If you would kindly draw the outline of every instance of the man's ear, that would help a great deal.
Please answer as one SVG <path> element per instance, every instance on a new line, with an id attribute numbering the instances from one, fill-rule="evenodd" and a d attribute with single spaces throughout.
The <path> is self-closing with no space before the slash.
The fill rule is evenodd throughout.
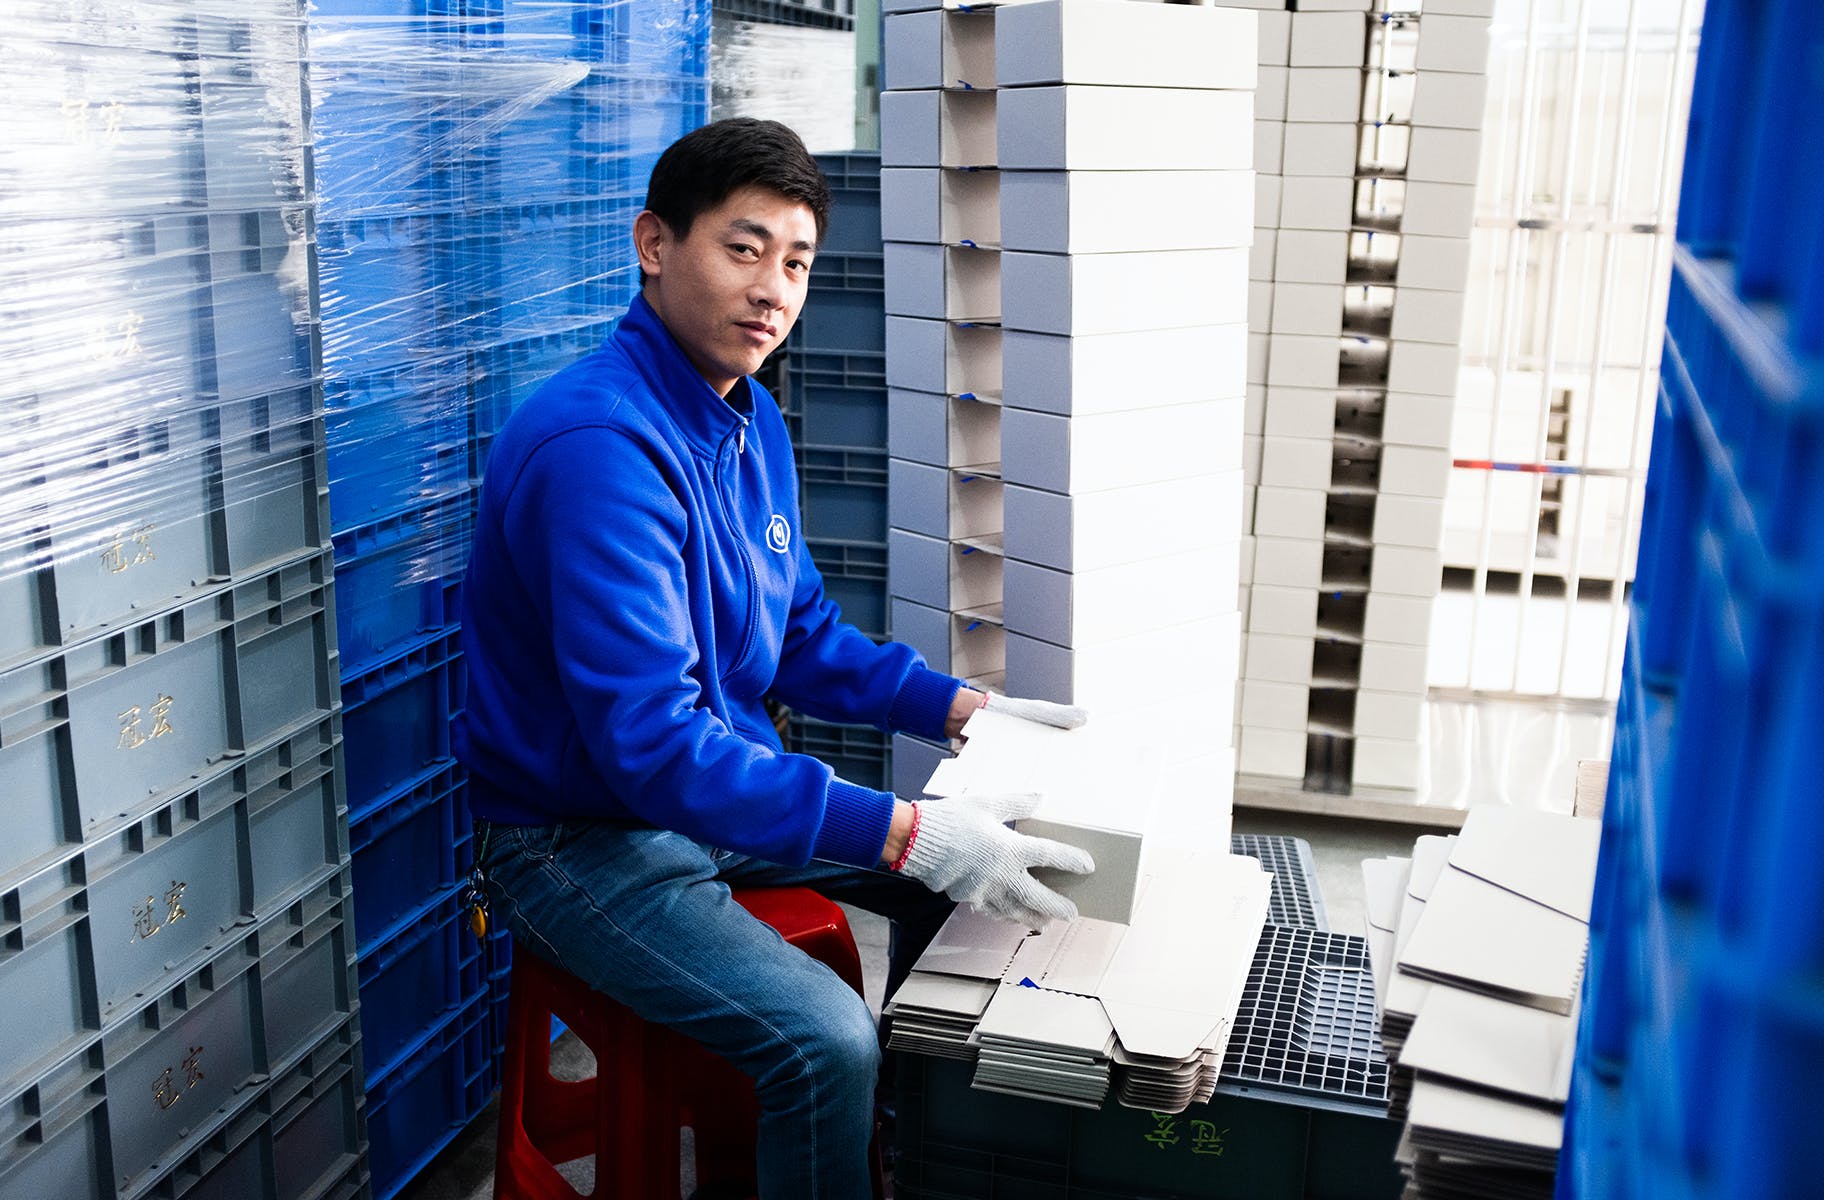
<path id="1" fill-rule="evenodd" d="M 633 234 L 639 266 L 646 276 L 653 277 L 661 274 L 662 247 L 671 240 L 670 231 L 661 218 L 650 210 L 643 210 L 636 216 L 633 227 Z"/>

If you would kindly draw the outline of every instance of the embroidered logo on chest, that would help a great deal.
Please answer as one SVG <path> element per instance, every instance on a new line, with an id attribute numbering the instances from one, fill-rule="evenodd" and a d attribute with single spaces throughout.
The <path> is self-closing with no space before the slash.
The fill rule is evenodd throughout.
<path id="1" fill-rule="evenodd" d="M 791 537 L 790 527 L 783 515 L 773 514 L 767 527 L 766 540 L 769 547 L 776 553 L 786 553 L 790 547 Z"/>

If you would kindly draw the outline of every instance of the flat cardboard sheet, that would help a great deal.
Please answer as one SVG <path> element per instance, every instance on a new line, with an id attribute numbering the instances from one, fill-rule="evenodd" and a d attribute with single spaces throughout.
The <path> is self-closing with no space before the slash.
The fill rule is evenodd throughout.
<path id="1" fill-rule="evenodd" d="M 1588 939 L 1588 925 L 1551 908 L 1452 867 L 1441 876 L 1399 960 L 1401 971 L 1560 1013 L 1568 1013 L 1578 991 Z"/>
<path id="2" fill-rule="evenodd" d="M 1551 1013 L 1450 987 L 1432 988 L 1399 1054 L 1400 1065 L 1423 1073 L 1496 1090 L 1538 1102 L 1561 1105 L 1567 1100 L 1576 1032 L 1576 1016 Z"/>
<path id="3" fill-rule="evenodd" d="M 1588 819 L 1489 805 L 1470 808 L 1459 840 L 1449 856 L 1451 866 L 1579 921 L 1588 923 L 1600 835 L 1600 824 Z"/>

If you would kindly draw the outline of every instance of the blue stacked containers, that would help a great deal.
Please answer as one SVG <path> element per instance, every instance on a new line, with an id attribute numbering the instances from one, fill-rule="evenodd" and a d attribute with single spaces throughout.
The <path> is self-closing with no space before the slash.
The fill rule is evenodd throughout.
<path id="1" fill-rule="evenodd" d="M 781 404 L 796 448 L 805 543 L 824 578 L 826 592 L 840 607 L 846 620 L 877 639 L 889 637 L 887 570 L 887 400 L 884 345 L 885 313 L 883 249 L 880 233 L 880 162 L 878 153 L 859 152 L 816 156 L 831 186 L 833 203 L 829 227 L 815 262 L 804 310 L 785 351 Z M 878 730 L 834 726 L 795 713 L 787 732 L 787 749 L 820 757 L 850 782 L 885 789 L 890 781 L 890 739 Z"/>
<path id="2" fill-rule="evenodd" d="M 479 490 L 493 439 L 512 409 L 551 374 L 601 344 L 635 293 L 630 230 L 657 153 L 706 117 L 708 5 L 616 0 L 327 0 L 312 11 L 312 79 L 317 131 L 326 420 L 335 551 L 359 979 L 368 1028 L 365 1059 L 375 1195 L 390 1197 L 486 1103 L 496 1084 L 510 948 L 501 936 L 479 944 L 462 919 L 460 896 L 474 852 L 463 770 L 452 758 L 449 723 L 461 710 L 460 596 Z"/>
<path id="3" fill-rule="evenodd" d="M 1585 999 L 1559 1189 L 1568 1196 L 1703 1198 L 1808 1194 L 1824 1167 L 1804 1101 L 1824 1068 L 1824 872 L 1824 812 L 1818 804 L 1824 703 L 1824 481 L 1815 468 L 1824 440 L 1824 136 L 1795 116 L 1824 100 L 1815 64 L 1824 53 L 1824 9 L 1725 0 L 1707 7 L 1694 99 L 1634 608 L 1604 824 Z"/>

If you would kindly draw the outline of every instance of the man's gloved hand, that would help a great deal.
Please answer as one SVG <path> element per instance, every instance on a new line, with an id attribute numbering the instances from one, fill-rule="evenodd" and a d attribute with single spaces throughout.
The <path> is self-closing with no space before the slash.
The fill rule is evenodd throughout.
<path id="1" fill-rule="evenodd" d="M 1094 870 L 1093 858 L 1081 849 L 1050 840 L 1028 836 L 1007 828 L 1004 822 L 1032 814 L 1041 802 L 1036 794 L 956 797 L 915 802 L 916 828 L 901 870 L 931 888 L 1000 918 L 1038 927 L 1053 919 L 1069 921 L 1078 916 L 1075 904 L 1035 880 L 1028 872 L 1032 867 L 1053 867 L 1084 875 Z"/>
<path id="2" fill-rule="evenodd" d="M 1088 721 L 1088 711 L 1078 706 L 1059 704 L 1042 700 L 1014 698 L 988 692 L 983 707 L 988 710 L 1062 729 L 1076 729 Z"/>

